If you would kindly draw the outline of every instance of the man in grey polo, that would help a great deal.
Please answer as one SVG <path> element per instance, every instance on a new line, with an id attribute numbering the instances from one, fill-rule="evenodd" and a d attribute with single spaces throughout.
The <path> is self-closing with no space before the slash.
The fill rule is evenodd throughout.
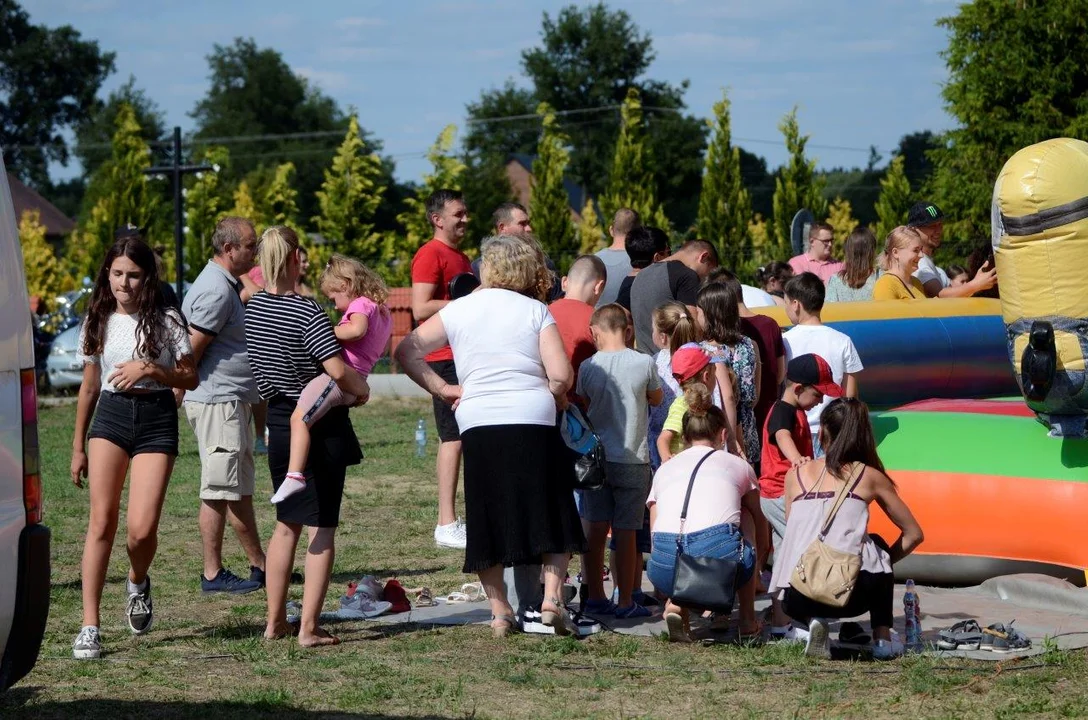
<path id="1" fill-rule="evenodd" d="M 190 328 L 190 336 L 199 379 L 198 387 L 184 396 L 184 412 L 197 438 L 201 460 L 201 473 L 199 525 L 202 539 L 204 570 L 201 579 L 202 592 L 245 594 L 263 587 L 265 558 L 257 530 L 252 499 L 255 487 L 251 405 L 259 400 L 246 349 L 245 309 L 239 295 L 242 285 L 238 278 L 253 267 L 257 243 L 256 231 L 247 219 L 226 216 L 217 224 L 211 240 L 215 254 L 195 280 L 181 305 Z M 222 566 L 222 540 L 228 518 L 250 563 L 250 578 L 244 580 Z"/>

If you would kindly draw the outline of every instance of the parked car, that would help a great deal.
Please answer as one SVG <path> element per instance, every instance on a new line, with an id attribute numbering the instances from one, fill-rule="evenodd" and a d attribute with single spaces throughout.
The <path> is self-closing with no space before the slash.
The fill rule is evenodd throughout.
<path id="1" fill-rule="evenodd" d="M 15 215 L 3 161 L 0 155 L 0 307 L 5 308 L 0 315 L 0 692 L 28 674 L 37 661 L 46 625 L 50 598 L 50 531 L 42 524 L 42 490 L 38 441 L 36 384 L 32 321 Z"/>
<path id="2" fill-rule="evenodd" d="M 78 350 L 78 341 L 81 325 L 77 324 L 60 333 L 53 340 L 45 365 L 50 387 L 55 390 L 65 390 L 77 388 L 81 385 L 83 375 L 82 364 L 77 360 Z"/>

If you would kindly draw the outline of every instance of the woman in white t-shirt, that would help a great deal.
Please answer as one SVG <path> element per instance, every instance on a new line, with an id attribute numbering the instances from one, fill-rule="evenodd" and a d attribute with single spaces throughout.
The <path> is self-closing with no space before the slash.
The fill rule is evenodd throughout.
<path id="1" fill-rule="evenodd" d="M 499 236 L 487 239 L 482 246 L 481 289 L 447 304 L 397 346 L 396 359 L 408 375 L 435 396 L 454 405 L 463 451 L 467 541 L 464 573 L 478 573 L 491 604 L 493 633 L 500 638 L 517 626 L 503 581 L 503 567 L 543 563 L 545 576 L 545 595 L 541 610 L 542 620 L 559 634 L 570 634 L 575 628 L 563 605 L 561 588 L 571 554 L 586 552 L 586 543 L 573 498 L 573 464 L 556 426 L 557 408 L 564 406 L 573 375 L 559 332 L 544 302 L 553 283 L 537 241 L 525 237 Z M 458 386 L 450 386 L 423 361 L 426 353 L 449 343 L 457 364 Z"/>
<path id="2" fill-rule="evenodd" d="M 157 549 L 157 529 L 168 482 L 178 450 L 178 416 L 172 388 L 196 389 L 198 380 L 185 322 L 176 310 L 165 306 L 153 251 L 138 236 L 119 239 L 109 250 L 100 269 L 80 335 L 78 354 L 83 364 L 83 381 L 79 392 L 74 432 L 71 477 L 77 488 L 89 484 L 90 512 L 81 568 L 83 625 L 73 644 L 73 656 L 78 659 L 100 658 L 99 607 L 118 522 L 121 496 L 127 472 L 132 471 L 127 508 L 127 544 L 130 568 L 128 573 L 126 615 L 132 633 L 139 635 L 149 631 L 153 621 L 149 568 Z"/>
<path id="3" fill-rule="evenodd" d="M 667 597 L 672 596 L 678 537 L 686 554 L 700 557 L 735 558 L 740 565 L 739 586 L 740 637 L 753 637 L 761 633 L 754 607 L 755 519 L 762 517 L 756 476 L 750 465 L 741 458 L 722 450 L 728 441 L 727 421 L 722 410 L 713 405 L 710 391 L 700 382 L 686 388 L 684 395 L 690 409 L 684 414 L 682 435 L 687 447 L 661 466 L 655 475 L 647 503 L 650 510 L 653 549 L 646 573 L 658 592 Z M 665 615 L 671 641 L 690 642 L 688 611 L 666 600 Z M 682 529 L 680 518 L 688 487 L 697 466 L 687 516 Z"/>

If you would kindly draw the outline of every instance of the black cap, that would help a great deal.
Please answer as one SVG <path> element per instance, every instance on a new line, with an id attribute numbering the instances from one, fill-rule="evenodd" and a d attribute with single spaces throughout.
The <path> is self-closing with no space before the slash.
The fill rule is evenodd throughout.
<path id="1" fill-rule="evenodd" d="M 934 203 L 922 201 L 914 204 L 910 209 L 908 213 L 908 220 L 907 225 L 913 228 L 927 226 L 943 220 L 943 213 Z"/>
<path id="2" fill-rule="evenodd" d="M 142 229 L 131 223 L 127 223 L 117 229 L 114 236 L 116 241 L 133 237 L 143 239 L 144 233 Z"/>

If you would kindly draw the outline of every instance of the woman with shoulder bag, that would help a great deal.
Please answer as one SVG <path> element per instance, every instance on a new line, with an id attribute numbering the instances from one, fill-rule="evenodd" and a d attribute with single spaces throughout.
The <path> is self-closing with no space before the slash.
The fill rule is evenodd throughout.
<path id="1" fill-rule="evenodd" d="M 806 656 L 830 658 L 830 643 L 826 618 L 851 618 L 868 612 L 875 642 L 873 657 L 886 660 L 902 654 L 904 646 L 891 640 L 894 581 L 892 565 L 911 553 L 923 540 L 923 532 L 878 458 L 867 405 L 859 400 L 845 397 L 831 402 L 821 415 L 821 439 L 826 455 L 791 470 L 786 477 L 786 532 L 775 565 L 769 592 L 781 594 L 784 610 L 790 617 L 810 627 L 805 652 Z M 841 565 L 830 569 L 853 582 L 835 603 L 815 600 L 810 595 L 822 593 L 821 578 L 805 568 L 818 544 L 823 546 L 822 561 Z M 875 500 L 902 533 L 890 548 L 881 537 L 868 535 L 869 505 Z"/>
<path id="2" fill-rule="evenodd" d="M 710 391 L 703 383 L 694 383 L 683 390 L 688 409 L 684 415 L 682 437 L 688 447 L 658 468 L 647 501 L 650 512 L 653 548 L 646 572 L 656 590 L 666 597 L 665 616 L 671 641 L 689 642 L 689 610 L 676 604 L 672 597 L 677 585 L 679 552 L 694 558 L 733 559 L 738 566 L 734 586 L 740 599 L 740 634 L 742 638 L 757 635 L 760 631 L 754 608 L 755 526 L 754 519 L 762 517 L 755 473 L 746 461 L 723 450 L 729 440 L 726 417 L 721 409 L 713 405 Z"/>

